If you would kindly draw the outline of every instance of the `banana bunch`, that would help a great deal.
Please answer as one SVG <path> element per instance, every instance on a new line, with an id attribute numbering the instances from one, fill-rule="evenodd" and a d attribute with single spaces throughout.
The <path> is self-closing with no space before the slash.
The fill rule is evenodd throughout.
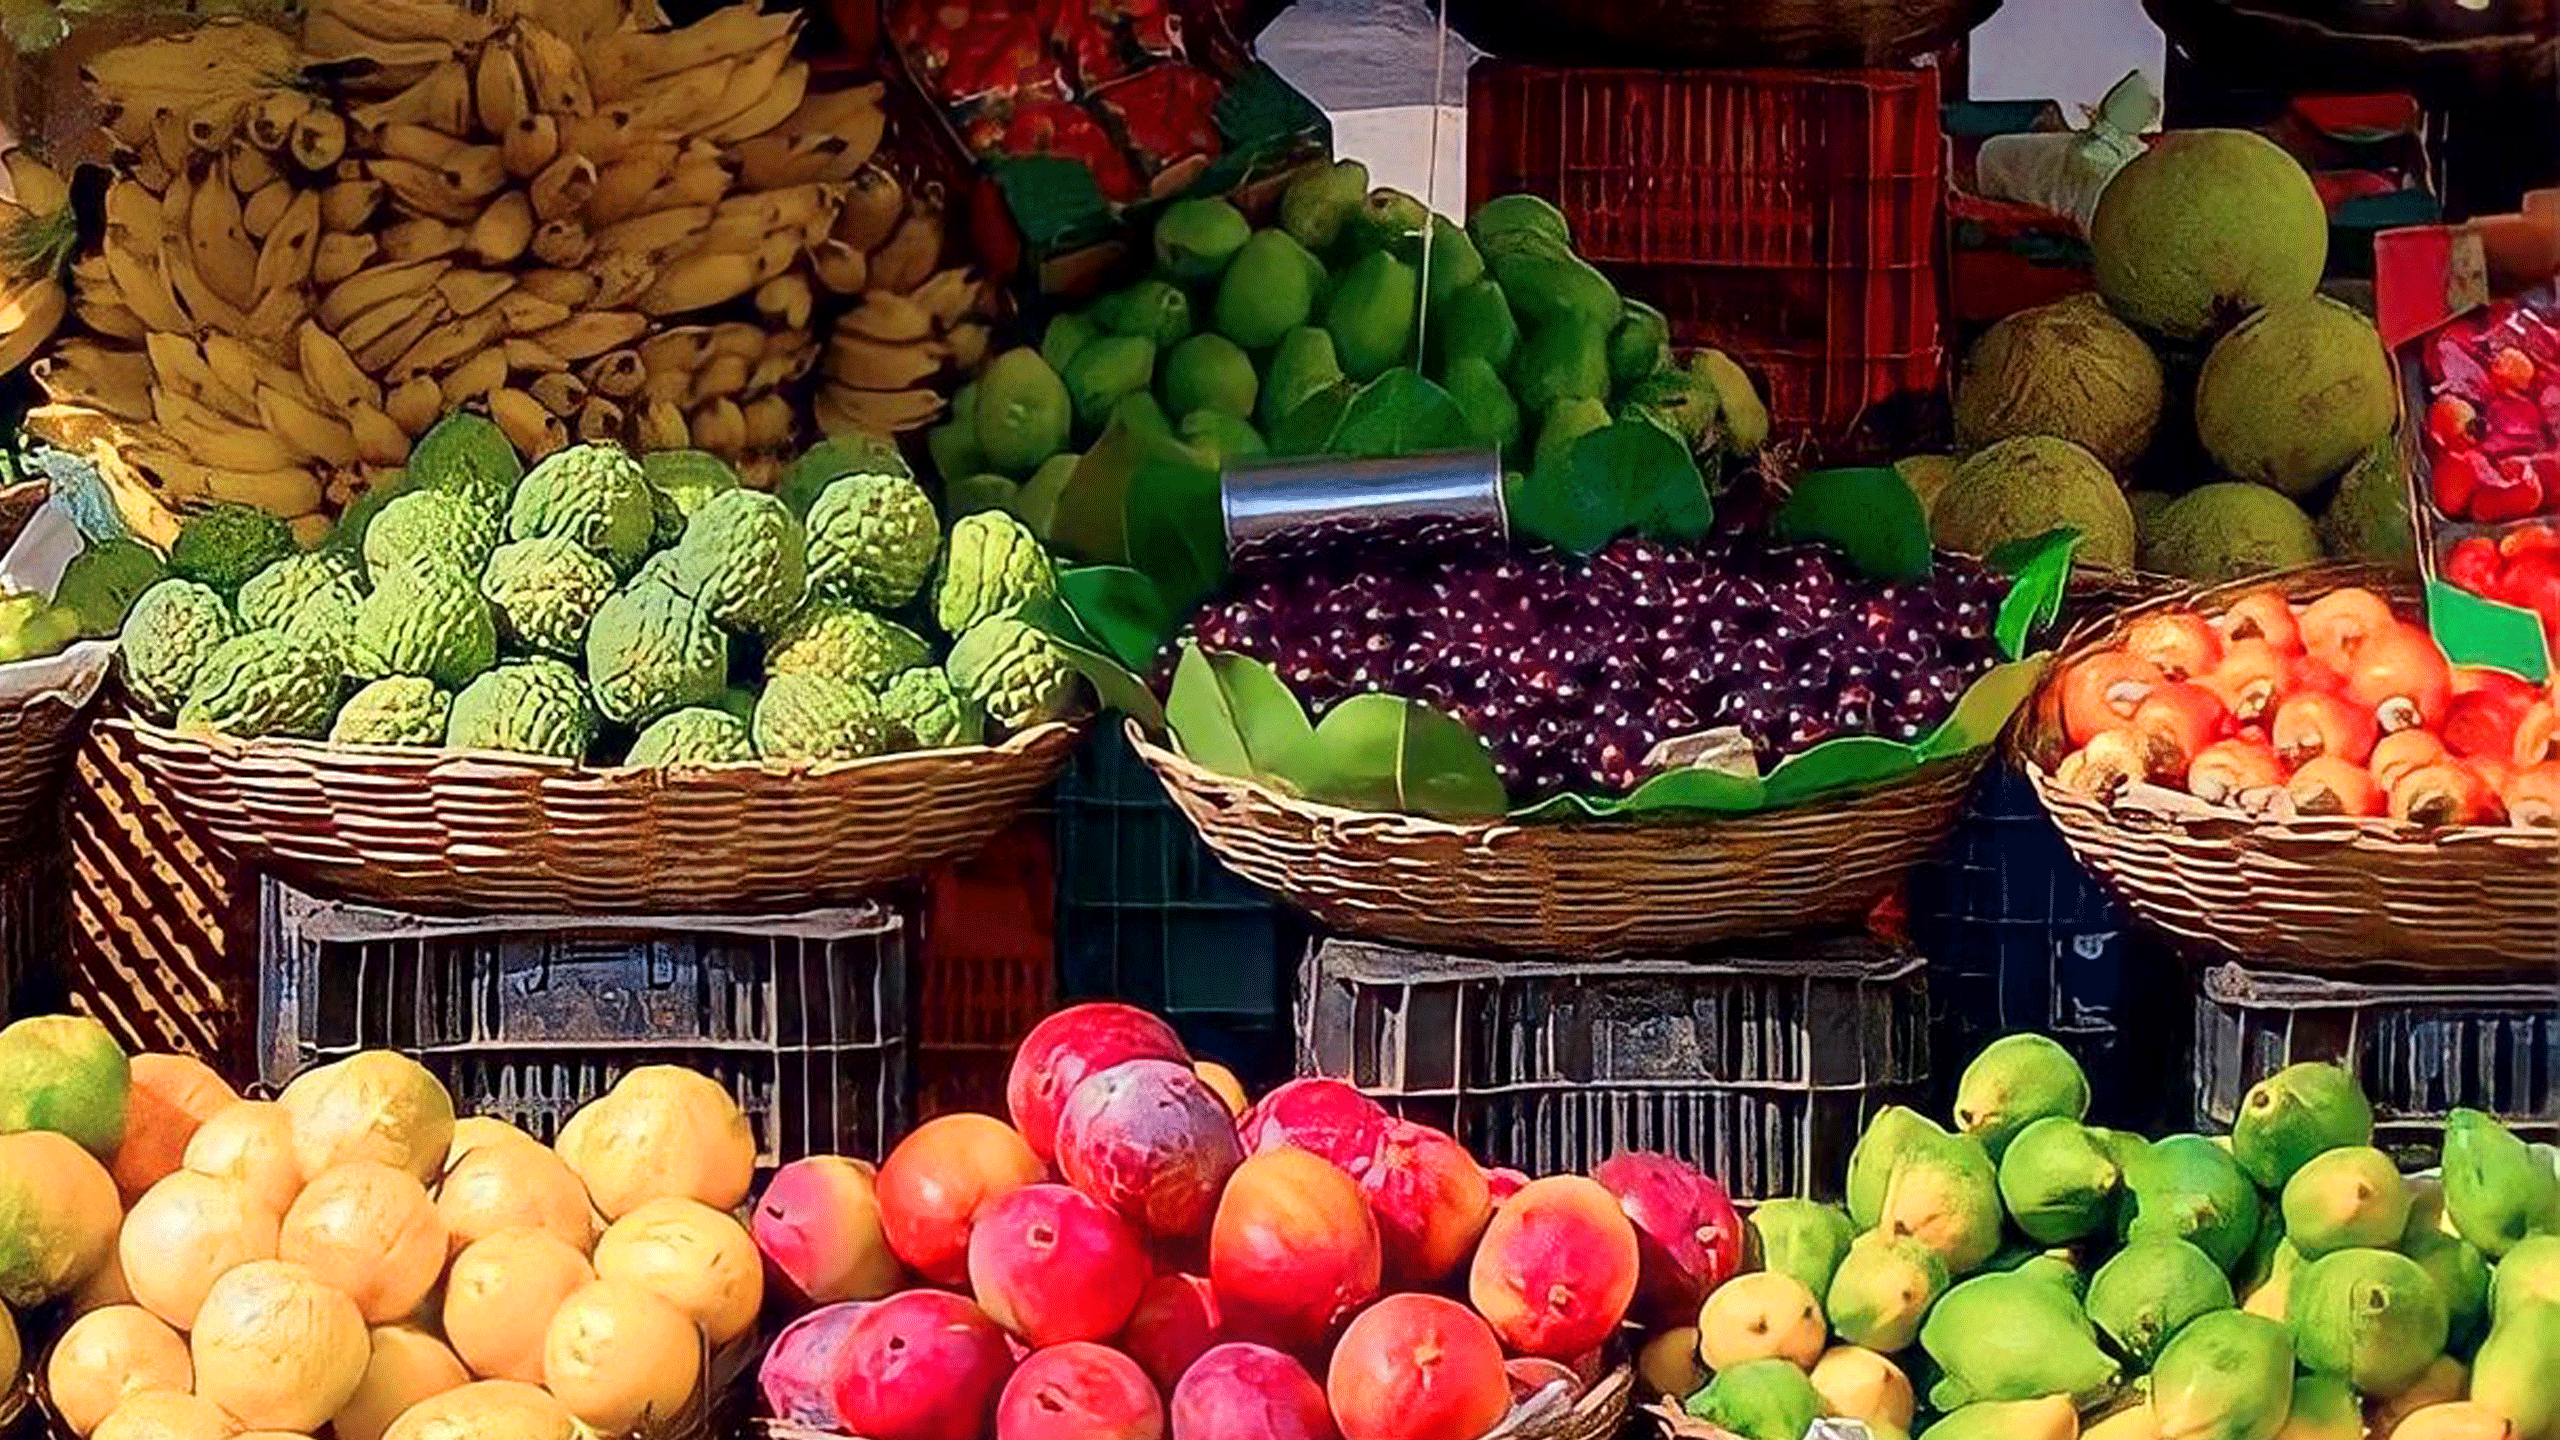
<path id="1" fill-rule="evenodd" d="M 585 439 L 713 450 L 753 477 L 773 475 L 802 442 L 848 197 L 863 192 L 886 127 L 879 84 L 817 90 L 794 50 L 800 20 L 742 3 L 673 29 L 652 0 L 308 0 L 293 33 L 232 20 L 103 52 L 84 68 L 119 148 L 96 235 L 71 266 L 71 310 L 79 328 L 35 364 L 50 401 L 30 418 L 48 439 L 98 455 L 132 524 L 165 539 L 179 510 L 210 498 L 260 504 L 312 531 L 405 457 L 415 437 L 453 408 L 483 409 L 530 455 Z M 973 302 L 924 291 L 940 249 L 938 223 L 926 262 L 901 261 L 904 290 L 959 315 Z M 974 289 L 956 272 L 942 289 Z"/>
<path id="2" fill-rule="evenodd" d="M 64 259 L 76 236 L 67 182 L 26 150 L 16 147 L 0 154 L 0 171 L 5 171 L 10 188 L 10 198 L 0 201 L 0 376 L 16 372 L 51 337 L 66 317 L 70 297 L 62 281 Z"/>
<path id="3" fill-rule="evenodd" d="M 876 165 L 856 174 L 830 234 L 813 255 L 817 278 L 840 302 L 822 357 L 814 417 L 825 434 L 896 434 L 927 427 L 939 418 L 958 377 L 974 374 L 985 361 L 997 293 L 964 268 L 942 265 L 946 235 L 942 203 L 934 193 L 913 193 Z"/>

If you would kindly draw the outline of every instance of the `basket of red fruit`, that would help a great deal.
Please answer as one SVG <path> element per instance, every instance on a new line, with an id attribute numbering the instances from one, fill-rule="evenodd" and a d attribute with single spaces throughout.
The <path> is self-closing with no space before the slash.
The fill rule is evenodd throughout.
<path id="1" fill-rule="evenodd" d="M 2076 855 L 2150 924 L 2252 962 L 2315 972 L 2513 970 L 2546 964 L 2560 941 L 2560 693 L 2497 671 L 2451 666 L 2414 614 L 2407 582 L 2375 569 L 2329 565 L 2167 597 L 2081 632 L 2032 706 L 2017 741 L 2030 779 Z"/>

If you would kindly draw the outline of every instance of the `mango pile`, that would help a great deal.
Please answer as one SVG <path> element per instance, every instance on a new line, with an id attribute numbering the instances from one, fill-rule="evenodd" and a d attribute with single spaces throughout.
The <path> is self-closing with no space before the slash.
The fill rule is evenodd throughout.
<path id="1" fill-rule="evenodd" d="M 1258 228 L 1225 199 L 1190 199 L 1168 207 L 1153 230 L 1153 269 L 1144 279 L 1049 321 L 1040 344 L 1003 353 L 955 397 L 951 419 L 930 433 L 930 451 L 959 508 L 1009 508 L 1044 535 L 1079 453 L 1112 424 L 1180 438 L 1215 463 L 1263 456 L 1310 400 L 1413 366 L 1450 393 L 1475 426 L 1475 441 L 1502 449 L 1508 468 L 1522 472 L 1621 415 L 1640 415 L 1664 425 L 1700 452 L 1756 450 L 1768 432 L 1768 412 L 1738 364 L 1713 349 L 1675 363 L 1663 314 L 1621 296 L 1611 282 L 1574 253 L 1566 217 L 1540 198 L 1517 194 L 1486 202 L 1463 228 L 1400 191 L 1370 188 L 1364 165 L 1343 161 L 1302 174 L 1281 196 L 1277 225 Z"/>
<path id="2" fill-rule="evenodd" d="M 1952 1440 L 2434 1440 L 2560 1437 L 2560 1157 L 2473 1110 L 2451 1113 L 2440 1172 L 2409 1176 L 2374 1145 L 2373 1110 L 2351 1073 L 2331 1063 L 2293 1064 L 2248 1091 L 2229 1136 L 2175 1135 L 2155 1141 L 2087 1124 L 2089 1084 L 2071 1055 L 2043 1036 L 2013 1035 L 1989 1045 L 1962 1075 L 1950 1129 L 1906 1107 L 1881 1111 L 1852 1153 L 1843 1207 L 1793 1199 L 1767 1202 L 1750 1218 L 1755 1264 L 1707 1295 L 1695 1327 L 1662 1334 L 1643 1355 L 1645 1378 L 1696 1417 L 1746 1440 L 1799 1440 L 1817 1416 L 1855 1417 L 1878 1436 Z"/>

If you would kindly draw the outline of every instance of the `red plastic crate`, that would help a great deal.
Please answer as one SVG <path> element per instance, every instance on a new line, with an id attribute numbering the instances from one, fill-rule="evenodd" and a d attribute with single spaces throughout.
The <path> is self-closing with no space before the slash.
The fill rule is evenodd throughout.
<path id="1" fill-rule="evenodd" d="M 1939 392 L 1945 368 L 1939 278 L 1945 163 L 1937 71 L 1660 71 L 1547 68 L 1486 59 L 1469 72 L 1469 203 L 1506 193 L 1531 192 L 1555 201 L 1572 223 L 1578 248 L 1632 296 L 1663 309 L 1680 344 L 1722 347 L 1762 372 L 1776 422 L 1824 441 L 1849 433 L 1878 405 Z"/>
<path id="2" fill-rule="evenodd" d="M 1015 824 L 978 855 L 931 877 L 924 957 L 917 981 L 920 996 L 917 1056 L 919 1117 L 960 1110 L 1002 1110 L 1002 1088 L 1013 1050 L 1027 1030 L 1057 1006 L 1059 993 L 1054 936 L 1055 888 L 1053 844 L 1045 815 Z"/>

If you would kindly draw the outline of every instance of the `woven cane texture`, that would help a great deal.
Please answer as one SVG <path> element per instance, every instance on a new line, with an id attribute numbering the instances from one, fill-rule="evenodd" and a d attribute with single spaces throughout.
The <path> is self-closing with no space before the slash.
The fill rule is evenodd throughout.
<path id="1" fill-rule="evenodd" d="M 113 652 L 106 645 L 84 644 L 63 655 L 21 662 L 13 674 L 38 673 L 42 688 L 11 686 L 0 700 L 0 835 L 13 845 L 38 831 L 55 832 L 59 824 L 55 811 L 71 756 L 79 744 Z M 32 480 L 0 490 L 0 549 L 6 549 L 46 500 L 45 483 Z"/>
<path id="2" fill-rule="evenodd" d="M 1442 950 L 1481 950 L 1600 959 L 1669 954 L 1743 938 L 1802 932 L 1855 921 L 1949 834 L 1990 747 L 1922 768 L 1901 780 L 1844 798 L 1749 815 L 1527 824 L 1504 821 L 1456 824 L 1397 814 L 1353 811 L 1289 798 L 1255 782 L 1212 773 L 1152 742 L 1133 725 L 1130 740 L 1211 849 L 1234 872 L 1306 910 L 1335 933 Z"/>
<path id="3" fill-rule="evenodd" d="M 2249 592 L 2272 585 L 2298 603 L 2352 584 L 2374 588 L 2406 607 L 2414 598 L 2407 578 L 2367 567 L 2325 565 L 2162 597 L 2078 630 L 2015 736 L 2020 759 L 2044 806 L 2078 859 L 2140 918 L 2170 935 L 2249 965 L 2324 975 L 2547 973 L 2560 958 L 2560 832 L 2501 825 L 2423 831 L 2385 819 L 2342 817 L 2261 817 L 2204 805 L 2159 787 L 2138 787 L 2110 801 L 2064 790 L 2051 772 L 2067 749 L 2053 696 L 2069 665 L 2116 642 L 2131 617 L 2181 606 L 2212 615 Z"/>
<path id="4" fill-rule="evenodd" d="M 992 746 L 960 747 L 794 767 L 742 764 L 678 770 L 602 768 L 490 753 L 400 749 L 184 733 L 122 717 L 103 723 L 134 740 L 142 767 L 181 813 L 256 865 L 302 887 L 415 911 L 798 909 L 872 892 L 978 850 L 1056 776 L 1076 742 L 1077 727 L 1052 721 Z"/>

